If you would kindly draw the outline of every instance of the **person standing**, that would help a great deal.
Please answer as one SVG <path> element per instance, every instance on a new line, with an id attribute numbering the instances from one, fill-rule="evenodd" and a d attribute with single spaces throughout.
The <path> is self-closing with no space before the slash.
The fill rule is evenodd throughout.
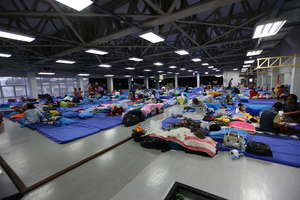
<path id="1" fill-rule="evenodd" d="M 233 78 L 231 78 L 228 84 L 228 89 L 231 89 L 233 80 Z"/>
<path id="2" fill-rule="evenodd" d="M 130 92 L 132 96 L 132 100 L 136 99 L 135 98 L 135 95 L 136 89 L 134 81 L 133 80 L 130 82 L 130 86 L 129 91 Z"/>

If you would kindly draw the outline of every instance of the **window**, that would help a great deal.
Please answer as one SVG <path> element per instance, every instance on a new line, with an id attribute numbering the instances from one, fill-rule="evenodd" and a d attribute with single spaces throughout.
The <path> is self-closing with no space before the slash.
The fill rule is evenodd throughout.
<path id="1" fill-rule="evenodd" d="M 6 99 L 13 98 L 18 99 L 21 97 L 25 97 L 28 95 L 27 88 L 27 79 L 23 77 L 0 77 L 0 99 L 2 102 L 8 100 Z"/>
<path id="2" fill-rule="evenodd" d="M 4 97 L 14 97 L 15 96 L 14 93 L 14 87 L 12 86 L 6 86 L 2 87 L 2 92 L 3 90 Z"/>
<path id="3" fill-rule="evenodd" d="M 16 97 L 17 96 L 27 96 L 26 87 L 27 86 L 15 86 Z"/>
<path id="4" fill-rule="evenodd" d="M 74 87 L 78 88 L 77 83 L 77 79 L 75 78 L 46 78 L 38 77 L 37 80 L 39 88 L 39 94 L 45 94 L 47 93 L 53 96 L 59 96 L 72 95 Z"/>

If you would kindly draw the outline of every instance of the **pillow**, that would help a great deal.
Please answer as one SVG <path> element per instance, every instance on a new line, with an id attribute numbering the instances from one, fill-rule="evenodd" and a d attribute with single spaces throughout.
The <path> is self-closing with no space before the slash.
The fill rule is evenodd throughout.
<path id="1" fill-rule="evenodd" d="M 69 125 L 75 123 L 75 121 L 74 120 L 63 117 L 61 117 L 57 120 L 57 124 L 60 125 Z"/>
<path id="2" fill-rule="evenodd" d="M 66 112 L 65 113 L 64 112 L 62 116 L 64 117 L 71 118 L 73 118 L 78 117 L 78 113 L 76 112 Z"/>
<path id="3" fill-rule="evenodd" d="M 94 116 L 94 113 L 90 112 L 81 112 L 78 116 L 79 118 L 84 119 L 90 118 Z"/>

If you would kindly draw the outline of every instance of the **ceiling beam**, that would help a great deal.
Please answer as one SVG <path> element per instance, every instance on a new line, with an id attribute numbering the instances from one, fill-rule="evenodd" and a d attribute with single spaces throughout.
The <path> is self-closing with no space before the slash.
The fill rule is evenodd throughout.
<path id="1" fill-rule="evenodd" d="M 84 40 L 77 31 L 72 24 L 70 20 L 66 17 L 61 9 L 55 2 L 51 0 L 47 0 L 47 2 L 49 2 L 53 8 L 57 11 L 62 20 L 72 31 L 75 35 L 80 41 L 80 42 L 84 44 L 85 42 Z"/>
<path id="2" fill-rule="evenodd" d="M 207 22 L 195 21 L 179 20 L 175 21 L 179 23 L 190 24 L 204 25 L 213 26 L 219 27 L 230 28 L 237 28 L 237 26 L 225 24 L 219 24 L 211 22 Z M 255 28 L 249 27 L 238 27 L 239 29 L 252 30 Z"/>
<path id="3" fill-rule="evenodd" d="M 1 11 L 0 14 L 1 17 L 10 17 L 19 16 L 38 17 L 49 17 L 58 18 L 60 17 L 58 12 L 53 12 L 35 11 L 37 12 L 29 11 L 18 11 L 20 12 L 14 11 Z M 110 14 L 100 13 L 95 13 L 77 12 L 79 13 L 64 12 L 64 15 L 70 17 L 107 17 L 111 18 L 112 17 Z M 115 13 L 119 16 L 126 17 L 149 17 L 153 18 L 156 17 L 160 17 L 160 15 L 140 14 L 129 14 L 119 13 L 121 14 Z"/>
<path id="4" fill-rule="evenodd" d="M 226 5 L 230 4 L 241 1 L 239 0 L 221 0 L 223 1 L 215 0 L 202 0 L 202 1 L 182 10 L 153 19 L 139 24 L 139 27 L 147 28 L 151 28 L 151 27 L 170 23 L 183 18 L 213 9 L 226 6 Z M 141 30 L 136 27 L 130 27 L 102 37 L 98 38 L 95 39 L 87 43 L 87 45 L 97 45 L 97 44 L 106 42 L 123 37 L 124 37 L 137 32 Z M 60 53 L 53 55 L 49 58 L 42 60 L 41 63 L 51 60 L 57 57 L 62 57 L 82 50 L 81 46 L 75 48 L 69 49 Z"/>

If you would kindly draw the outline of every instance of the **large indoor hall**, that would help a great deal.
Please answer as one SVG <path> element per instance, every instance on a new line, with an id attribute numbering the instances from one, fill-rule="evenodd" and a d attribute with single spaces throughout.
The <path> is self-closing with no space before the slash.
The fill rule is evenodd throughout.
<path id="1" fill-rule="evenodd" d="M 300 200 L 300 0 L 0 0 L 0 200 L 284 200 Z"/>

